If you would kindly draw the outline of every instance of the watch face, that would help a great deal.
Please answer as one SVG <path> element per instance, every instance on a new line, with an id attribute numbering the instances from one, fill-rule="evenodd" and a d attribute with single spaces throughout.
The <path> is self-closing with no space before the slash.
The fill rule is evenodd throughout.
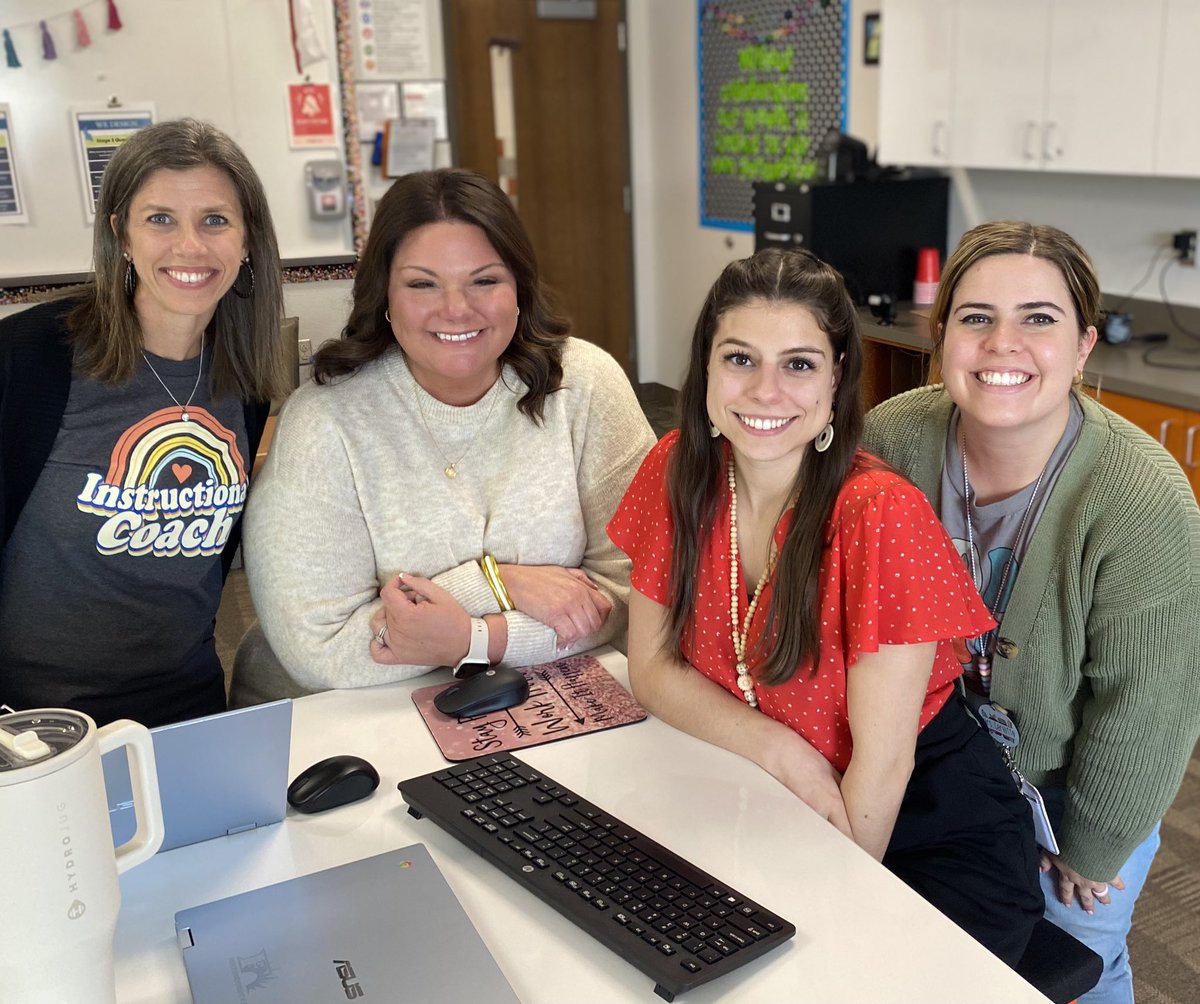
<path id="1" fill-rule="evenodd" d="M 453 676 L 457 679 L 464 679 L 473 676 L 490 668 L 490 663 L 483 661 L 471 661 L 465 660 L 453 669 Z"/>

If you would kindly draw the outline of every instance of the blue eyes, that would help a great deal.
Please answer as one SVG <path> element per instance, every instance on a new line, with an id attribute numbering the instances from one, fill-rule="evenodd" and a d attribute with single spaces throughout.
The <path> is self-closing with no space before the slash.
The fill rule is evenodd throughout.
<path id="1" fill-rule="evenodd" d="M 228 225 L 229 221 L 224 215 L 215 213 L 205 215 L 202 220 L 203 225 L 208 228 L 214 228 Z M 160 226 L 169 225 L 174 222 L 171 216 L 166 213 L 154 213 L 149 216 L 147 222 L 153 225 Z"/>
<path id="2" fill-rule="evenodd" d="M 1058 319 L 1046 313 L 1039 312 L 1027 316 L 1021 319 L 1021 323 L 1031 325 L 1035 327 L 1044 327 L 1058 324 Z M 993 323 L 993 316 L 985 314 L 974 313 L 962 316 L 958 323 L 973 327 L 978 327 Z"/>

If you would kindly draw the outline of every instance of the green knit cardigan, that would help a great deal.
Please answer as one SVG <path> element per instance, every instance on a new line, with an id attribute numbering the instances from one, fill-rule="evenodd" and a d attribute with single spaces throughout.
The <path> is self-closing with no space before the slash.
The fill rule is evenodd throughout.
<path id="1" fill-rule="evenodd" d="M 1009 710 L 1021 731 L 1015 760 L 1035 785 L 1066 786 L 1066 809 L 1058 835 L 1063 860 L 1092 881 L 1109 881 L 1167 810 L 1177 791 L 1200 732 L 1200 508 L 1177 462 L 1145 432 L 1087 397 L 1079 397 L 1084 417 L 1081 433 L 1051 494 L 1027 550 L 1003 620 L 993 668 L 992 700 Z M 953 404 L 941 385 L 913 390 L 878 405 L 867 417 L 864 445 L 911 479 L 938 509 L 946 434 Z"/>

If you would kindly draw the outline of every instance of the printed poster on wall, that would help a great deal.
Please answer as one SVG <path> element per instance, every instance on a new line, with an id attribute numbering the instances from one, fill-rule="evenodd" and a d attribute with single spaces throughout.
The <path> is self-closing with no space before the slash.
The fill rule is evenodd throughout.
<path id="1" fill-rule="evenodd" d="M 700 224 L 738 230 L 753 230 L 753 186 L 756 181 L 800 185 L 816 177 L 819 146 L 828 133 L 845 131 L 850 0 L 698 0 L 698 64 L 700 103 Z"/>
<path id="2" fill-rule="evenodd" d="M 12 138 L 10 105 L 0 102 L 0 224 L 23 224 L 28 222 L 28 217 L 22 200 L 17 167 Z"/>
<path id="3" fill-rule="evenodd" d="M 287 84 L 287 98 L 289 122 L 289 144 L 291 148 L 338 147 L 337 130 L 333 105 L 331 85 L 327 83 Z"/>
<path id="4" fill-rule="evenodd" d="M 134 104 L 125 104 L 117 108 L 98 109 L 88 106 L 76 106 L 71 109 L 72 125 L 78 144 L 80 175 L 84 195 L 86 220 L 90 224 L 94 222 L 102 176 L 109 161 L 124 142 L 136 132 L 155 123 L 155 108 L 152 102 L 141 102 Z"/>
<path id="5" fill-rule="evenodd" d="M 363 80 L 427 78 L 431 76 L 431 61 L 425 0 L 353 0 L 354 43 L 357 60 L 355 79 Z"/>
<path id="6" fill-rule="evenodd" d="M 406 81 L 401 84 L 403 115 L 405 121 L 428 119 L 435 123 L 435 138 L 440 141 L 449 140 L 447 110 L 444 80 L 434 81 Z"/>

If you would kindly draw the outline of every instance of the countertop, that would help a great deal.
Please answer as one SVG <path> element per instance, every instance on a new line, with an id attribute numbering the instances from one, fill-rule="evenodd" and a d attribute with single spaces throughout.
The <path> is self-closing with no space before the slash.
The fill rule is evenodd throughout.
<path id="1" fill-rule="evenodd" d="M 1144 358 L 1147 348 L 1154 348 L 1154 358 L 1166 362 L 1174 360 L 1185 366 L 1200 366 L 1200 343 L 1175 334 L 1167 342 L 1150 345 L 1141 341 L 1114 345 L 1099 340 L 1084 369 L 1084 382 L 1090 386 L 1189 410 L 1200 411 L 1200 371 L 1148 364 Z M 862 314 L 864 338 L 925 354 L 931 351 L 926 318 L 912 313 L 912 304 L 898 304 L 897 321 L 892 325 L 882 326 L 864 307 Z M 1190 355 L 1179 351 L 1193 349 Z"/>

